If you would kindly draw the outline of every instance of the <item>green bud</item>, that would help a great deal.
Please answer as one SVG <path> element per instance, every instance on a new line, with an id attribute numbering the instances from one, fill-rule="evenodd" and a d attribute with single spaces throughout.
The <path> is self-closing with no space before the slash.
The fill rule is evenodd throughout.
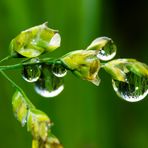
<path id="1" fill-rule="evenodd" d="M 27 123 L 27 127 L 28 131 L 30 131 L 33 137 L 32 144 L 32 148 L 63 148 L 58 139 L 53 135 L 52 135 L 51 131 L 50 127 L 51 129 L 52 124 L 49 118 L 45 113 L 41 111 L 36 109 L 31 103 L 23 91 L 17 90 L 13 96 L 12 101 L 13 110 L 17 119 L 21 122 L 23 126 Z"/>
<path id="2" fill-rule="evenodd" d="M 18 91 L 17 90 L 13 96 L 12 101 L 13 111 L 15 115 L 19 122 L 20 121 L 22 125 L 23 127 L 25 125 L 28 112 L 27 105 L 23 100 L 23 97 L 26 97 L 24 96 Z"/>
<path id="3" fill-rule="evenodd" d="M 63 147 L 60 143 L 58 139 L 51 133 L 49 133 L 46 145 L 47 147 L 48 148 L 63 148 Z"/>
<path id="4" fill-rule="evenodd" d="M 135 60 L 136 59 L 116 59 L 118 60 L 114 60 L 109 62 L 104 65 L 103 66 L 103 67 L 106 71 L 112 75 L 113 79 L 118 80 L 124 82 L 126 81 L 126 73 L 130 72 L 130 71 L 141 77 L 141 76 L 145 76 L 148 77 L 148 66 L 145 64 Z"/>
<path id="5" fill-rule="evenodd" d="M 49 117 L 43 112 L 39 111 L 41 110 L 34 109 L 30 109 L 28 114 L 27 125 L 28 131 L 31 131 L 32 134 L 35 139 L 42 139 L 43 141 L 46 140 L 46 139 L 48 135 L 48 129 L 51 124 L 50 121 Z"/>
<path id="6" fill-rule="evenodd" d="M 127 68 L 134 73 L 140 76 L 144 76 L 148 77 L 148 65 L 144 64 L 146 63 L 141 63 L 141 62 L 134 60 L 136 61 L 130 62 L 127 64 Z"/>
<path id="7" fill-rule="evenodd" d="M 32 148 L 62 148 L 64 147 L 60 144 L 59 140 L 52 134 L 50 132 L 48 137 L 45 141 L 34 139 L 32 141 Z"/>
<path id="8" fill-rule="evenodd" d="M 47 23 L 45 23 L 38 26 L 36 26 L 21 32 L 20 34 L 11 41 L 10 46 L 11 55 L 18 54 L 22 55 L 22 56 L 30 58 L 39 56 L 40 55 L 45 52 L 51 52 L 53 51 L 60 46 L 61 38 L 59 34 L 58 34 L 56 30 L 51 29 L 47 27 Z"/>
<path id="9" fill-rule="evenodd" d="M 99 76 L 98 78 L 98 74 L 100 67 L 100 62 L 98 58 L 96 56 L 96 51 L 94 50 L 78 50 L 69 53 L 62 57 L 61 60 L 65 66 L 69 69 L 77 76 L 85 80 L 87 80 L 95 84 L 95 85 L 99 85 L 100 81 Z"/>

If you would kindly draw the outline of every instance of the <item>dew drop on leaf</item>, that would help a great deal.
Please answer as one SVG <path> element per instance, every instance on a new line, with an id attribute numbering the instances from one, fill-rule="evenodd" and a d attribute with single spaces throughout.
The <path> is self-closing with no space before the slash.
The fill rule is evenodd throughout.
<path id="1" fill-rule="evenodd" d="M 32 83 L 32 82 L 36 82 L 39 78 L 41 73 L 39 65 L 26 65 L 28 66 L 24 66 L 22 72 L 22 76 L 25 81 Z"/>
<path id="2" fill-rule="evenodd" d="M 26 118 L 23 118 L 22 121 L 22 126 L 24 127 L 27 121 L 26 122 Z"/>
<path id="3" fill-rule="evenodd" d="M 52 67 L 52 73 L 57 77 L 62 77 L 66 76 L 67 72 L 67 71 L 62 65 L 58 64 L 54 64 Z"/>
<path id="4" fill-rule="evenodd" d="M 110 40 L 104 47 L 100 48 L 100 50 L 98 52 L 97 56 L 100 60 L 107 61 L 113 59 L 115 57 L 117 48 L 115 44 L 114 44 L 112 40 Z M 98 41 L 93 41 L 96 42 Z"/>
<path id="5" fill-rule="evenodd" d="M 113 87 L 117 95 L 123 99 L 129 102 L 135 102 L 139 101 L 143 99 L 147 96 L 148 92 L 148 77 L 144 76 L 141 76 L 141 77 L 131 72 L 129 72 L 126 74 L 127 80 L 127 82 L 124 82 L 116 80 L 113 79 L 112 82 Z"/>
<path id="6" fill-rule="evenodd" d="M 39 79 L 35 84 L 35 91 L 40 95 L 44 97 L 51 98 L 49 97 L 54 97 L 58 95 L 62 92 L 64 88 L 63 79 L 55 76 L 52 72 L 51 67 L 47 68 L 48 67 L 45 67 L 42 69 L 42 73 Z"/>

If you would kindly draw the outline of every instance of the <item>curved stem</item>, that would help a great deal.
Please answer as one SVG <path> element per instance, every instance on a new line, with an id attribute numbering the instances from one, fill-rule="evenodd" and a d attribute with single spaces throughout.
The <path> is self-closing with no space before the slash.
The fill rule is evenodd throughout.
<path id="1" fill-rule="evenodd" d="M 33 104 L 31 102 L 27 97 L 23 90 L 11 79 L 7 76 L 5 72 L 1 71 L 0 72 L 13 86 L 17 89 L 17 90 L 21 92 L 21 93 L 24 97 L 23 96 L 24 101 L 28 104 L 30 108 L 35 108 Z"/>

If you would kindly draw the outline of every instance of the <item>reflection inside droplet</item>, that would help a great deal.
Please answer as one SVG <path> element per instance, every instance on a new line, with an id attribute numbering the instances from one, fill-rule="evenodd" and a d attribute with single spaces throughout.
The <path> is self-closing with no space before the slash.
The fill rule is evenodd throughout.
<path id="1" fill-rule="evenodd" d="M 58 77 L 63 77 L 67 74 L 67 70 L 60 64 L 54 64 L 52 67 L 52 71 L 55 76 Z"/>
<path id="2" fill-rule="evenodd" d="M 32 83 L 32 82 L 36 82 L 39 78 L 41 73 L 40 70 L 39 65 L 26 65 L 28 66 L 24 66 L 22 72 L 22 76 L 25 81 Z"/>
<path id="3" fill-rule="evenodd" d="M 100 60 L 106 61 L 110 60 L 115 57 L 117 48 L 116 49 L 116 45 L 113 43 L 112 39 L 111 41 L 107 43 L 104 47 L 99 50 L 97 56 Z"/>
<path id="4" fill-rule="evenodd" d="M 131 102 L 135 102 L 139 101 L 143 99 L 147 96 L 148 92 L 148 77 L 145 76 L 141 77 L 131 72 L 128 72 L 126 75 L 128 83 L 127 82 L 123 82 L 116 80 L 112 80 L 113 87 L 118 96 L 127 101 Z"/>
<path id="5" fill-rule="evenodd" d="M 42 69 L 42 73 L 40 78 L 39 79 L 35 84 L 35 91 L 39 94 L 44 97 L 54 97 L 60 94 L 63 90 L 64 89 L 63 80 L 62 78 L 57 77 L 52 73 L 51 66 L 44 66 Z"/>

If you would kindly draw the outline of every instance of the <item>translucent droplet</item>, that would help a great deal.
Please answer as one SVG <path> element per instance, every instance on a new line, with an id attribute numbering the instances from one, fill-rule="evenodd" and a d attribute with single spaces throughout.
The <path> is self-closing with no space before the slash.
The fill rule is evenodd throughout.
<path id="1" fill-rule="evenodd" d="M 67 71 L 62 65 L 58 64 L 54 64 L 52 67 L 52 71 L 55 76 L 58 77 L 64 77 L 67 73 Z"/>
<path id="2" fill-rule="evenodd" d="M 24 66 L 22 72 L 22 76 L 24 80 L 31 83 L 32 82 L 36 82 L 39 78 L 41 73 L 39 65 L 26 65 L 28 66 Z"/>
<path id="3" fill-rule="evenodd" d="M 129 72 L 126 74 L 127 80 L 127 82 L 123 82 L 116 80 L 112 80 L 113 87 L 117 95 L 123 99 L 130 102 L 135 102 L 139 101 L 143 99 L 147 96 L 148 92 L 148 77 L 141 77 L 131 72 Z"/>
<path id="4" fill-rule="evenodd" d="M 22 127 L 24 127 L 27 121 L 26 118 L 28 117 L 24 117 L 22 120 L 21 125 L 22 123 Z"/>
<path id="5" fill-rule="evenodd" d="M 115 57 L 117 48 L 116 47 L 116 46 L 111 39 L 104 47 L 100 48 L 100 50 L 98 52 L 97 57 L 101 60 L 106 61 L 110 60 Z"/>
<path id="6" fill-rule="evenodd" d="M 64 89 L 63 80 L 62 78 L 57 77 L 52 73 L 51 68 L 47 69 L 47 67 L 45 68 L 43 68 L 41 76 L 37 82 L 35 84 L 35 91 L 39 94 L 44 97 L 54 97 L 60 94 L 63 90 Z"/>

